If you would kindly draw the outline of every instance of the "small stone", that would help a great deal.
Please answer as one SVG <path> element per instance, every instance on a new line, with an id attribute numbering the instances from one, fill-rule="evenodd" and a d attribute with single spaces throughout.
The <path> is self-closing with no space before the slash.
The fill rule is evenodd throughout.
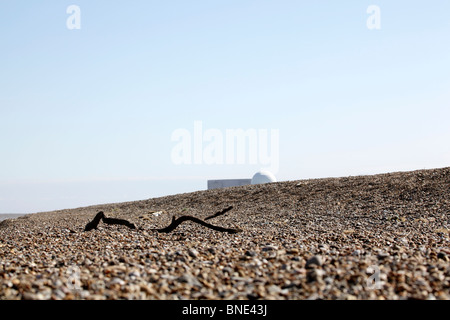
<path id="1" fill-rule="evenodd" d="M 128 274 L 129 277 L 133 279 L 140 278 L 140 272 L 136 270 L 132 271 Z"/>
<path id="2" fill-rule="evenodd" d="M 258 254 L 254 251 L 247 250 L 245 253 L 245 256 L 254 257 Z"/>
<path id="3" fill-rule="evenodd" d="M 53 291 L 53 295 L 55 298 L 56 299 L 64 299 L 66 295 L 62 290 L 58 289 L 57 289 Z"/>
<path id="4" fill-rule="evenodd" d="M 306 265 L 306 267 L 310 267 L 314 265 L 318 266 L 322 266 L 323 262 L 322 257 L 320 255 L 316 255 L 307 260 Z"/>
<path id="5" fill-rule="evenodd" d="M 192 248 L 189 248 L 188 252 L 189 256 L 193 258 L 197 258 L 197 257 L 199 253 L 196 249 Z"/>
<path id="6" fill-rule="evenodd" d="M 442 252 L 440 252 L 437 254 L 437 258 L 440 259 L 444 260 L 445 261 L 449 261 L 449 259 L 446 253 Z"/>
<path id="7" fill-rule="evenodd" d="M 325 273 L 326 272 L 320 269 L 311 269 L 307 274 L 307 278 L 309 282 L 315 281 L 319 282 L 323 282 L 322 278 Z"/>
<path id="8" fill-rule="evenodd" d="M 189 273 L 184 273 L 184 274 L 176 279 L 179 282 L 186 283 L 192 286 L 198 287 L 202 287 L 203 286 L 196 277 Z"/>
<path id="9" fill-rule="evenodd" d="M 105 274 L 111 274 L 116 275 L 121 273 L 125 273 L 127 268 L 125 267 L 127 266 L 119 265 L 113 265 L 106 268 L 105 269 Z"/>
<path id="10" fill-rule="evenodd" d="M 385 252 L 380 252 L 379 254 L 378 252 L 377 258 L 380 260 L 382 260 L 388 257 L 389 257 L 389 253 Z"/>
<path id="11" fill-rule="evenodd" d="M 263 253 L 264 252 L 267 251 L 278 250 L 278 247 L 276 247 L 278 246 L 268 245 L 262 248 Z"/>
<path id="12" fill-rule="evenodd" d="M 270 285 L 267 289 L 267 291 L 268 293 L 273 295 L 278 294 L 283 290 L 279 287 L 275 285 Z"/>
<path id="13" fill-rule="evenodd" d="M 223 269 L 222 267 L 222 272 L 227 273 L 231 275 L 233 271 L 233 269 L 229 267 L 224 267 Z"/>
<path id="14" fill-rule="evenodd" d="M 20 282 L 20 280 L 16 278 L 13 278 L 11 281 L 11 285 L 8 285 L 8 286 L 12 287 L 12 285 L 17 286 L 15 287 L 19 286 Z"/>
<path id="15" fill-rule="evenodd" d="M 318 247 L 321 252 L 323 253 L 327 253 L 331 250 L 329 250 L 329 246 L 326 244 L 320 244 Z"/>
<path id="16" fill-rule="evenodd" d="M 156 294 L 156 290 L 150 285 L 145 284 L 141 284 L 140 286 L 140 290 L 144 292 L 149 295 L 154 295 Z"/>
<path id="17" fill-rule="evenodd" d="M 319 300 L 320 298 L 320 297 L 317 293 L 313 293 L 308 297 L 307 296 L 306 300 Z"/>

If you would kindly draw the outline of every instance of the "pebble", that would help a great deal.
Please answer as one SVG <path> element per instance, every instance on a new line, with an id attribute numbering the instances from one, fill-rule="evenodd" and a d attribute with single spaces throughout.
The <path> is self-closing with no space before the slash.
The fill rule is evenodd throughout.
<path id="1" fill-rule="evenodd" d="M 378 259 L 381 260 L 382 260 L 390 256 L 389 253 L 385 252 L 380 252 L 377 256 Z"/>
<path id="2" fill-rule="evenodd" d="M 257 256 L 257 252 L 255 251 L 249 250 L 248 249 L 245 253 L 246 256 L 253 257 Z"/>
<path id="3" fill-rule="evenodd" d="M 443 252 L 439 252 L 437 255 L 437 258 L 440 259 L 441 259 L 448 262 L 449 260 L 448 256 L 447 254 Z"/>
<path id="4" fill-rule="evenodd" d="M 197 258 L 197 257 L 199 253 L 196 249 L 192 248 L 189 248 L 188 252 L 189 256 L 191 256 L 193 258 Z"/>
<path id="5" fill-rule="evenodd" d="M 306 265 L 306 267 L 311 267 L 315 265 L 316 266 L 322 266 L 323 262 L 323 260 L 321 256 L 320 255 L 316 255 L 307 260 Z"/>
<path id="6" fill-rule="evenodd" d="M 267 251 L 278 250 L 278 247 L 273 245 L 268 245 L 262 248 L 262 250 L 263 252 Z"/>
<path id="7" fill-rule="evenodd" d="M 177 278 L 178 283 L 179 282 L 186 283 L 192 286 L 201 287 L 202 287 L 202 285 L 198 280 L 196 277 L 189 273 L 186 273 L 181 276 Z"/>

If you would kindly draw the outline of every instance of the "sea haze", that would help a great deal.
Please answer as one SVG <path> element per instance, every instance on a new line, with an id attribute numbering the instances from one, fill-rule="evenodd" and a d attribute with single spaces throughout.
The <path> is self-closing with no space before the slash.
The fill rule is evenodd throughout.
<path id="1" fill-rule="evenodd" d="M 0 214 L 0 221 L 2 221 L 8 219 L 12 219 L 20 217 L 26 215 L 24 214 Z"/>

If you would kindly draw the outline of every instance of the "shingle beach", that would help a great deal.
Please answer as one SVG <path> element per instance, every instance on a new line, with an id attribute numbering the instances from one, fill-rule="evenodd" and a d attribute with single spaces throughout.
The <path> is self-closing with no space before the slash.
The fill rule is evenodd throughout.
<path id="1" fill-rule="evenodd" d="M 34 214 L 0 222 L 0 299 L 215 299 L 434 299 L 450 299 L 450 168 L 363 176 L 292 181 L 201 191 L 126 203 L 98 205 L 82 208 Z M 239 233 L 231 234 L 210 229 L 187 220 L 170 233 L 159 233 L 153 229 L 167 227 L 174 218 L 187 215 L 203 219 L 230 206 L 231 210 L 208 221 L 216 226 L 240 229 Z M 101 210 L 109 218 L 124 219 L 135 225 L 136 230 L 120 225 L 110 225 L 100 222 L 96 230 L 84 231 L 86 225 Z"/>

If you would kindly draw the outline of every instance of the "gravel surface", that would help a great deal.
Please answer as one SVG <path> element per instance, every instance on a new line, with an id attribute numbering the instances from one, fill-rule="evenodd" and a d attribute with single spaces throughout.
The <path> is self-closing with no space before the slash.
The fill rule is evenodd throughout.
<path id="1" fill-rule="evenodd" d="M 450 168 L 379 175 L 293 181 L 211 190 L 125 203 L 100 205 L 76 209 L 34 214 L 0 222 L 0 299 L 297 299 L 450 299 L 450 238 L 449 234 L 450 202 Z M 233 210 L 207 221 L 222 227 L 243 229 L 240 233 L 230 234 L 212 230 L 189 221 L 182 224 L 170 233 L 158 233 L 152 229 L 169 226 L 173 216 L 189 215 L 202 219 L 232 205 Z M 125 219 L 136 225 L 137 229 L 100 223 L 97 230 L 84 232 L 84 227 L 101 210 L 107 217 Z"/>

